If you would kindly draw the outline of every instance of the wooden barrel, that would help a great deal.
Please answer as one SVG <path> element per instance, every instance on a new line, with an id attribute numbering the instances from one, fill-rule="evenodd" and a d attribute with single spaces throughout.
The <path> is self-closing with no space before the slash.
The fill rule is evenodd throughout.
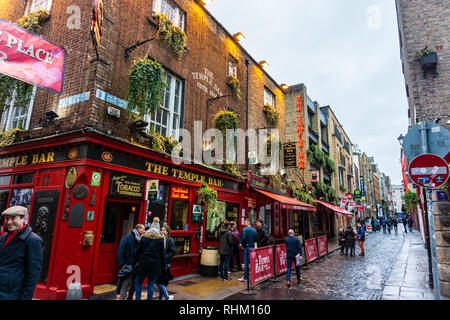
<path id="1" fill-rule="evenodd" d="M 218 269 L 219 261 L 220 257 L 218 252 L 218 248 L 214 247 L 204 247 L 202 250 L 200 261 L 199 272 L 202 276 L 209 277 L 217 277 L 218 273 Z"/>

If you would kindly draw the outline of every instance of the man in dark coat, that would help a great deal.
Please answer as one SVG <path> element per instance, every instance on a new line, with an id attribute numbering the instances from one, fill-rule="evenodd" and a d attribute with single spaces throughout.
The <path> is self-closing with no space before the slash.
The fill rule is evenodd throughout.
<path id="1" fill-rule="evenodd" d="M 221 280 L 227 281 L 232 280 L 228 275 L 229 267 L 229 261 L 233 254 L 233 241 L 229 223 L 226 221 L 224 221 L 220 230 L 219 231 L 219 253 L 220 257 L 219 272 L 219 276 Z"/>
<path id="2" fill-rule="evenodd" d="M 341 255 L 344 255 L 345 243 L 345 230 L 343 226 L 341 225 L 339 230 L 338 237 L 339 245 L 341 248 Z"/>
<path id="3" fill-rule="evenodd" d="M 392 221 L 393 221 L 393 225 L 395 233 L 396 234 L 398 234 L 398 224 L 397 217 L 395 216 L 393 216 Z"/>
<path id="4" fill-rule="evenodd" d="M 407 226 L 406 228 L 407 224 L 407 219 L 406 215 L 403 215 L 402 219 L 402 223 L 404 226 L 404 230 L 406 234 L 407 232 Z"/>
<path id="5" fill-rule="evenodd" d="M 351 224 L 348 224 L 348 226 L 344 234 L 345 236 L 345 244 L 346 250 L 345 255 L 348 256 L 348 252 L 350 248 L 350 256 L 354 256 L 355 246 L 355 239 L 356 235 Z"/>
<path id="6" fill-rule="evenodd" d="M 287 270 L 287 279 L 286 279 L 288 287 L 290 286 L 290 278 L 292 263 L 295 262 L 295 267 L 297 279 L 297 283 L 300 283 L 301 279 L 300 276 L 300 265 L 296 261 L 296 255 L 302 256 L 302 248 L 300 240 L 297 238 L 295 236 L 294 230 L 290 229 L 289 232 L 289 236 L 285 240 L 286 248 Z"/>
<path id="7" fill-rule="evenodd" d="M 270 244 L 270 236 L 267 227 L 264 225 L 262 220 L 260 219 L 258 219 L 256 223 L 257 229 L 257 240 L 258 248 L 259 248 L 271 245 Z"/>
<path id="8" fill-rule="evenodd" d="M 411 217 L 411 215 L 408 215 L 407 221 L 410 233 L 412 233 L 413 221 Z"/>
<path id="9" fill-rule="evenodd" d="M 132 300 L 134 294 L 135 288 L 134 284 L 135 280 L 135 272 L 136 254 L 139 244 L 141 240 L 141 236 L 145 233 L 145 228 L 143 224 L 138 224 L 132 231 L 122 238 L 119 245 L 117 256 L 118 264 L 120 269 L 119 276 L 119 284 L 118 288 L 119 300 L 125 300 L 128 291 L 128 296 L 127 300 Z M 124 272 L 126 269 L 126 273 Z"/>
<path id="10" fill-rule="evenodd" d="M 237 271 L 242 271 L 241 261 L 240 254 L 240 237 L 239 232 L 237 228 L 236 222 L 233 221 L 231 225 L 231 229 L 233 241 L 233 256 L 231 257 L 230 264 L 230 271 L 233 271 L 234 268 L 233 257 L 235 258 L 236 262 Z"/>
<path id="11" fill-rule="evenodd" d="M 391 216 L 388 216 L 388 219 L 386 221 L 387 229 L 390 235 L 392 227 L 393 223 Z"/>
<path id="12" fill-rule="evenodd" d="M 42 238 L 35 234 L 30 227 L 25 224 L 25 220 L 28 214 L 28 209 L 20 206 L 14 206 L 9 208 L 2 213 L 6 223 L 7 232 L 0 237 L 0 300 L 32 300 L 33 295 L 37 284 L 40 278 L 43 260 L 43 243 Z"/>
<path id="13" fill-rule="evenodd" d="M 135 283 L 136 295 L 136 300 L 141 300 L 142 288 L 142 284 L 148 276 L 148 285 L 147 300 L 152 300 L 153 298 L 154 288 L 157 278 L 166 272 L 166 257 L 164 243 L 164 236 L 160 229 L 159 218 L 155 217 L 150 228 L 146 233 L 142 235 L 141 240 L 136 256 L 136 260 L 138 264 L 136 271 L 136 279 Z"/>

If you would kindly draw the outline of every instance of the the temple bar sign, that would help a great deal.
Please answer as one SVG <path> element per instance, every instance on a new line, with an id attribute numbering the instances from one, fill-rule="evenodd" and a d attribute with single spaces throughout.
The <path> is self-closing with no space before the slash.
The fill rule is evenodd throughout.
<path id="1" fill-rule="evenodd" d="M 3 168 L 17 167 L 21 166 L 32 165 L 38 164 L 51 163 L 55 161 L 55 152 L 42 152 L 44 153 L 39 153 L 27 155 L 23 155 L 19 156 L 0 159 L 0 169 Z"/>
<path id="2" fill-rule="evenodd" d="M 61 94 L 63 90 L 63 86 L 65 71 L 66 53 L 65 49 L 37 35 L 4 20 L 0 19 L 0 74 L 4 74 L 17 79 L 49 90 Z"/>

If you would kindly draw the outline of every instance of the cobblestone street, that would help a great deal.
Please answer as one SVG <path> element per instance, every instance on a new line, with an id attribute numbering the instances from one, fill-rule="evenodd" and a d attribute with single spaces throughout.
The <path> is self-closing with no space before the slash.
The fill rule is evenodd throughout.
<path id="1" fill-rule="evenodd" d="M 394 265 L 402 249 L 406 234 L 399 228 L 397 236 L 394 232 L 384 234 L 380 232 L 373 233 L 366 238 L 364 257 L 359 256 L 360 250 L 356 245 L 356 257 L 340 256 L 340 249 L 306 267 L 302 267 L 301 271 L 302 277 L 302 283 L 298 286 L 292 286 L 289 290 L 281 280 L 285 280 L 285 275 L 278 278 L 278 282 L 269 283 L 258 290 L 256 296 L 239 296 L 235 295 L 228 299 L 289 299 L 293 300 L 304 299 L 326 299 L 371 300 L 381 299 L 384 287 L 391 274 Z M 295 279 L 295 271 L 292 278 Z"/>

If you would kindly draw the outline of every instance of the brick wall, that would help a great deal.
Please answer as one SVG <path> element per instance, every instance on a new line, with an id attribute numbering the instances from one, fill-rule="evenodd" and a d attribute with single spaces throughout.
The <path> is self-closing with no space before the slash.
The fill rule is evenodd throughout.
<path id="1" fill-rule="evenodd" d="M 405 79 L 409 94 L 408 100 L 412 124 L 416 124 L 415 118 L 424 115 L 434 116 L 438 114 L 450 115 L 450 50 L 449 23 L 450 7 L 446 1 L 401 0 L 396 0 L 398 19 L 401 54 Z M 427 46 L 436 50 L 438 56 L 437 75 L 429 73 L 424 77 L 420 61 L 415 54 Z M 438 123 L 450 130 L 450 126 L 447 122 L 447 115 Z"/>

